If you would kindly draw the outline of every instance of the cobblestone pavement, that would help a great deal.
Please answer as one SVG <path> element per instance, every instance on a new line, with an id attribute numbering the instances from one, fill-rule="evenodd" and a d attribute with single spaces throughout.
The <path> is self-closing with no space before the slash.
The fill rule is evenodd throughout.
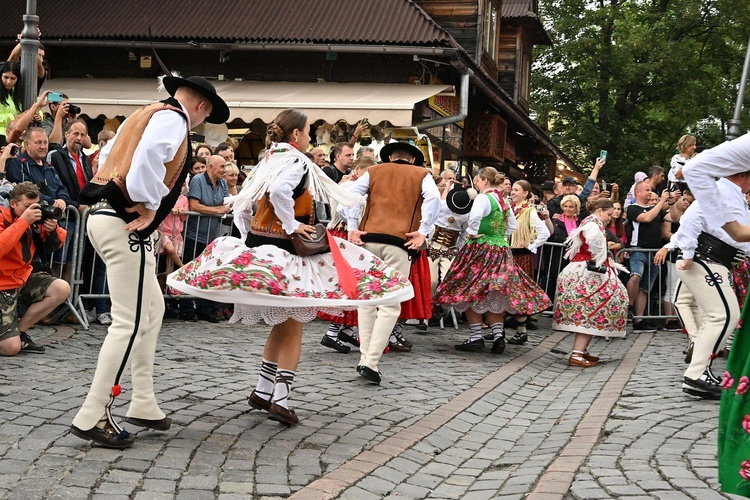
<path id="1" fill-rule="evenodd" d="M 48 345 L 46 354 L 0 358 L 0 499 L 56 498 L 123 499 L 345 498 L 580 499 L 607 498 L 704 499 L 727 498 L 718 492 L 715 453 L 718 403 L 693 399 L 680 392 L 685 335 L 673 333 L 630 335 L 622 340 L 595 339 L 590 350 L 606 362 L 586 370 L 566 366 L 573 336 L 549 332 L 549 319 L 543 318 L 524 346 L 508 346 L 505 354 L 461 353 L 452 348 L 467 332 L 434 328 L 423 334 L 408 328 L 405 334 L 415 345 L 413 353 L 387 353 L 381 362 L 382 386 L 369 385 L 355 371 L 359 353 L 339 354 L 318 344 L 327 325 L 316 322 L 305 328 L 303 357 L 290 401 L 302 421 L 298 427 L 285 428 L 248 407 L 246 399 L 257 379 L 260 357 L 268 328 L 206 323 L 166 322 L 161 334 L 155 372 L 156 390 L 163 410 L 175 420 L 166 433 L 140 430 L 135 447 L 121 451 L 95 447 L 67 433 L 72 419 L 85 396 L 105 330 L 94 324 L 89 332 L 66 327 L 36 327 L 31 338 Z M 124 392 L 114 413 L 123 417 L 129 392 Z"/>

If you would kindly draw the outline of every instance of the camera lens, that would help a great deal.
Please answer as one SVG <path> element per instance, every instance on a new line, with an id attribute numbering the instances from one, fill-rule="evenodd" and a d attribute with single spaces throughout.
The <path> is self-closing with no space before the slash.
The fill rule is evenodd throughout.
<path id="1" fill-rule="evenodd" d="M 73 104 L 69 104 L 68 109 L 68 113 L 72 115 L 76 115 L 80 114 L 81 110 L 81 108 Z"/>

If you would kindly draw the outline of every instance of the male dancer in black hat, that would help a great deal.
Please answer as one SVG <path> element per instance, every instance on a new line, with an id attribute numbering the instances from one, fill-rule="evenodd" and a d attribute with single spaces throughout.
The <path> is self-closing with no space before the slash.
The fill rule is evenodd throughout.
<path id="1" fill-rule="evenodd" d="M 127 448 L 135 441 L 135 436 L 122 429 L 110 414 L 111 404 L 121 391 L 120 381 L 125 368 L 131 366 L 132 395 L 126 421 L 139 426 L 163 431 L 170 427 L 172 421 L 159 409 L 153 389 L 153 366 L 157 339 L 164 310 L 163 297 L 156 278 L 152 233 L 174 206 L 189 169 L 187 164 L 191 157 L 189 131 L 203 122 L 224 123 L 229 119 L 229 109 L 209 82 L 199 77 L 182 78 L 168 75 L 161 82 L 172 97 L 139 109 L 124 122 L 116 135 L 100 153 L 100 168 L 93 180 L 80 192 L 81 201 L 91 206 L 87 227 L 89 240 L 106 265 L 112 304 L 112 322 L 100 351 L 96 372 L 86 400 L 73 421 L 71 432 L 77 436 L 111 448 Z"/>

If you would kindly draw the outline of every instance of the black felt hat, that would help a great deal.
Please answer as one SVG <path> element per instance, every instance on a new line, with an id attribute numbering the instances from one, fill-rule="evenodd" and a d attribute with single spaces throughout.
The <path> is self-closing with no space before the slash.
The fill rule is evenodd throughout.
<path id="1" fill-rule="evenodd" d="M 461 215 L 468 214 L 471 210 L 473 204 L 473 200 L 476 196 L 476 192 L 473 188 L 471 190 L 455 186 L 446 196 L 446 202 L 448 207 L 451 212 Z"/>
<path id="2" fill-rule="evenodd" d="M 214 86 L 207 80 L 198 76 L 192 76 L 185 78 L 177 76 L 165 76 L 162 81 L 164 88 L 173 96 L 179 87 L 189 87 L 199 92 L 210 100 L 212 107 L 212 111 L 205 121 L 209 123 L 220 124 L 226 123 L 229 119 L 230 113 L 229 109 L 225 101 L 217 94 Z"/>
<path id="3" fill-rule="evenodd" d="M 390 156 L 394 151 L 399 150 L 405 151 L 412 155 L 415 159 L 413 164 L 417 166 L 422 166 L 424 162 L 424 155 L 419 148 L 407 142 L 391 142 L 382 147 L 379 153 L 381 161 L 385 163 L 390 162 Z"/>

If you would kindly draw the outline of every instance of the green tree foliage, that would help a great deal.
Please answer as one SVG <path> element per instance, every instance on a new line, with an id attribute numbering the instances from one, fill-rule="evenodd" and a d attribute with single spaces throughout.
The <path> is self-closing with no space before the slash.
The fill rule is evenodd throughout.
<path id="1" fill-rule="evenodd" d="M 537 112 L 539 122 L 547 125 L 554 140 L 580 165 L 588 169 L 601 148 L 608 150 L 608 162 L 601 175 L 629 188 L 635 172 L 657 164 L 667 167 L 679 137 L 688 132 L 699 135 L 699 146 L 712 147 L 723 140 L 727 120 L 732 117 L 750 30 L 750 0 L 594 0 L 541 0 L 540 5 L 542 20 L 555 46 L 543 48 L 537 56 L 533 76 L 532 108 Z M 743 115 L 743 132 L 749 122 Z"/>

